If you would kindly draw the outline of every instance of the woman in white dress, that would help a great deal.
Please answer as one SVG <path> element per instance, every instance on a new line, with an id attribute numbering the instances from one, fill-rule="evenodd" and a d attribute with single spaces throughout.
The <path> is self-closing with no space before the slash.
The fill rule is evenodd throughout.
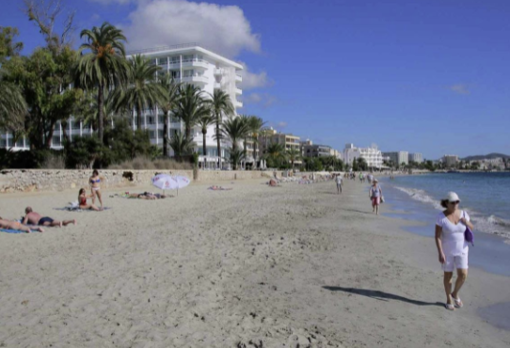
<path id="1" fill-rule="evenodd" d="M 459 209 L 460 200 L 458 196 L 455 192 L 449 192 L 446 198 L 441 201 L 441 205 L 446 209 L 438 215 L 435 228 L 435 239 L 439 257 L 439 262 L 443 265 L 444 275 L 444 285 L 446 296 L 446 309 L 453 310 L 456 308 L 461 308 L 463 304 L 459 296 L 459 292 L 467 277 L 468 269 L 468 256 L 469 248 L 464 236 L 466 226 L 473 230 L 469 215 L 466 212 Z M 452 288 L 453 269 L 457 269 L 457 277 L 453 291 Z"/>

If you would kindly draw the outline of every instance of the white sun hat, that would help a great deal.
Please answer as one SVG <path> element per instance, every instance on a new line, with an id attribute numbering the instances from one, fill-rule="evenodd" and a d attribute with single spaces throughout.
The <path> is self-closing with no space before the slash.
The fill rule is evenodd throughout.
<path id="1" fill-rule="evenodd" d="M 453 202 L 460 201 L 460 199 L 458 195 L 454 192 L 448 192 L 447 197 L 445 199 L 449 202 Z"/>

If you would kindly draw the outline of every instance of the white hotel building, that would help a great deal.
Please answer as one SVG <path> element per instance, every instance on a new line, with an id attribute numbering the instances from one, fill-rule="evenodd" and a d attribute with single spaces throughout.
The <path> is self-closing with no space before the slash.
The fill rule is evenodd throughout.
<path id="1" fill-rule="evenodd" d="M 348 144 L 347 143 L 343 152 L 343 158 L 345 163 L 351 166 L 355 158 L 362 158 L 366 161 L 369 168 L 375 168 L 380 169 L 383 164 L 382 152 L 378 149 L 377 145 L 373 144 L 369 147 L 365 148 L 357 148 L 351 143 Z"/>
<path id="2" fill-rule="evenodd" d="M 168 74 L 174 77 L 176 81 L 196 85 L 204 91 L 204 96 L 213 93 L 214 89 L 221 89 L 228 93 L 235 108 L 240 108 L 244 105 L 237 99 L 243 93 L 238 84 L 242 81 L 243 66 L 237 63 L 192 43 L 173 46 L 163 46 L 128 52 L 128 59 L 139 54 L 148 58 L 161 69 L 158 73 L 158 77 L 162 77 Z M 152 110 L 144 110 L 142 126 L 149 131 L 151 143 L 162 147 L 163 137 L 163 113 L 157 107 Z M 218 161 L 216 141 L 213 137 L 215 132 L 215 126 L 211 125 L 208 129 L 206 138 L 207 148 L 207 163 L 212 166 Z M 21 138 L 16 144 L 12 144 L 12 136 L 7 132 L 0 132 L 0 147 L 13 148 L 13 150 L 29 150 L 28 141 Z M 91 136 L 93 129 L 71 119 L 68 123 L 68 133 L 70 138 L 81 136 Z M 52 142 L 52 148 L 60 149 L 63 145 L 63 134 L 60 123 L 56 124 Z M 193 130 L 193 139 L 196 144 L 196 149 L 200 154 L 200 163 L 204 158 L 202 153 L 203 137 L 200 129 L 196 126 Z M 179 131 L 183 131 L 184 127 L 183 123 L 174 117 L 170 117 L 169 128 L 169 137 Z M 222 143 L 222 158 L 228 160 L 228 148 L 232 146 L 229 142 Z M 136 125 L 135 114 L 132 121 L 133 127 Z M 171 148 L 169 153 L 173 155 Z"/>

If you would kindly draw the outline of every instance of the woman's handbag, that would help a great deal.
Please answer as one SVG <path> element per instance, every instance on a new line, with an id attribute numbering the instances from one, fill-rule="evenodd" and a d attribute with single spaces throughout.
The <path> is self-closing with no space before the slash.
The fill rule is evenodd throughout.
<path id="1" fill-rule="evenodd" d="M 467 242 L 472 244 L 473 247 L 474 245 L 474 235 L 473 233 L 467 225 L 466 224 L 466 229 L 464 233 L 465 239 Z M 463 216 L 465 219 L 465 213 L 463 210 Z"/>

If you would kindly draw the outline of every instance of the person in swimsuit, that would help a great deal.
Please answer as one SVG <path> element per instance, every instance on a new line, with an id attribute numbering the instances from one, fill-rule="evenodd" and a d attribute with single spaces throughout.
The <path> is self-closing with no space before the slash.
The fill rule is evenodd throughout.
<path id="1" fill-rule="evenodd" d="M 101 208 L 103 208 L 103 204 L 102 199 L 100 188 L 101 178 L 99 175 L 97 170 L 94 170 L 92 175 L 89 180 L 91 188 L 91 192 L 92 196 L 91 195 L 92 200 L 92 204 L 95 204 L 95 199 L 97 195 L 97 197 L 101 205 Z"/>
<path id="2" fill-rule="evenodd" d="M 473 226 L 470 220 L 470 216 L 464 211 L 459 209 L 460 200 L 458 196 L 455 192 L 449 192 L 446 198 L 440 201 L 441 205 L 445 210 L 439 213 L 436 220 L 435 233 L 435 241 L 439 256 L 438 257 L 439 261 L 442 265 L 444 273 L 443 283 L 446 295 L 446 299 L 445 308 L 449 310 L 463 307 L 463 304 L 459 296 L 459 292 L 467 277 L 468 271 L 468 257 L 469 247 L 464 235 L 467 226 L 473 230 Z M 457 277 L 453 292 L 452 289 L 453 269 L 457 269 Z"/>
<path id="3" fill-rule="evenodd" d="M 17 230 L 29 233 L 33 230 L 40 232 L 44 232 L 45 231 L 41 227 L 31 228 L 20 223 L 16 221 L 12 221 L 3 219 L 0 216 L 0 228 L 4 229 Z"/>
<path id="4" fill-rule="evenodd" d="M 39 213 L 33 212 L 32 207 L 26 207 L 25 212 L 26 214 L 23 220 L 23 224 L 28 225 L 26 224 L 35 225 L 53 227 L 57 226 L 59 227 L 66 226 L 71 223 L 76 224 L 76 220 L 74 218 L 73 220 L 57 221 L 49 217 L 42 217 Z"/>
<path id="5" fill-rule="evenodd" d="M 86 192 L 85 188 L 81 188 L 79 192 L 78 200 L 80 209 L 88 209 L 98 211 L 102 210 L 102 207 L 101 209 L 97 207 L 93 204 L 87 204 L 87 198 L 92 198 L 94 197 L 92 193 L 92 195 L 87 195 Z"/>

